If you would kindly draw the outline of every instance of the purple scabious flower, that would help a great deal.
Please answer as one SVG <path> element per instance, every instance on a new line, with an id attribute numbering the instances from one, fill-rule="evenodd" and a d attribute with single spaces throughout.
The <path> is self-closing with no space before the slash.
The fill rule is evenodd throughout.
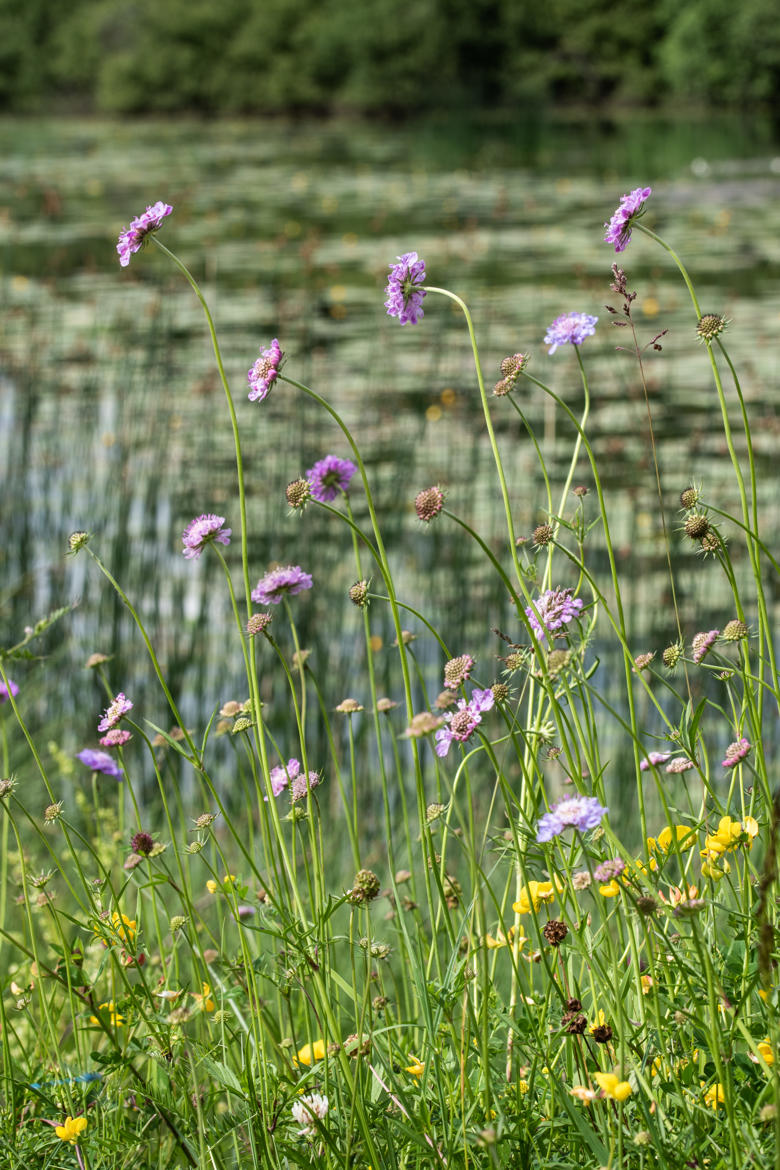
<path id="1" fill-rule="evenodd" d="M 596 880 L 601 883 L 607 883 L 619 877 L 624 871 L 626 867 L 624 861 L 619 858 L 604 861 L 594 869 L 593 875 Z"/>
<path id="2" fill-rule="evenodd" d="M 301 769 L 301 764 L 296 758 L 290 758 L 286 765 L 279 765 L 270 771 L 269 778 L 272 792 L 275 797 L 280 795 L 288 786 L 292 780 L 299 776 Z"/>
<path id="3" fill-rule="evenodd" d="M 443 675 L 445 687 L 451 690 L 456 690 L 468 679 L 475 664 L 474 658 L 469 654 L 464 654 L 451 659 L 445 664 Z"/>
<path id="4" fill-rule="evenodd" d="M 93 771 L 120 778 L 124 772 L 118 765 L 113 757 L 109 753 L 91 749 L 84 749 L 75 757 Z"/>
<path id="5" fill-rule="evenodd" d="M 101 745 L 107 747 L 120 747 L 127 743 L 132 737 L 131 732 L 125 729 L 113 728 L 107 732 L 104 736 L 99 739 Z"/>
<path id="6" fill-rule="evenodd" d="M 107 732 L 116 726 L 124 715 L 133 708 L 133 702 L 127 699 L 124 693 L 120 692 L 106 709 L 97 729 L 100 732 Z"/>
<path id="7" fill-rule="evenodd" d="M 125 229 L 120 233 L 117 247 L 121 267 L 129 266 L 131 255 L 138 252 L 149 234 L 158 230 L 162 224 L 164 218 L 172 213 L 173 207 L 159 201 L 153 205 L 147 206 L 145 212 L 131 221 L 129 228 Z"/>
<path id="8" fill-rule="evenodd" d="M 722 762 L 722 766 L 729 768 L 733 767 L 747 756 L 751 749 L 751 744 L 746 738 L 742 737 L 741 739 L 730 744 L 726 750 L 726 755 Z"/>
<path id="9" fill-rule="evenodd" d="M 694 762 L 685 756 L 680 756 L 671 760 L 665 767 L 665 772 L 671 774 L 680 774 L 692 769 L 695 767 Z"/>
<path id="10" fill-rule="evenodd" d="M 545 843 L 558 836 L 571 826 L 581 832 L 595 828 L 601 819 L 609 810 L 601 805 L 596 797 L 578 796 L 565 797 L 551 807 L 549 812 L 540 817 L 537 826 L 536 843 Z"/>
<path id="11" fill-rule="evenodd" d="M 312 576 L 304 572 L 300 566 L 287 565 L 275 568 L 266 573 L 258 582 L 251 594 L 251 599 L 259 604 L 279 604 L 286 595 L 293 596 L 305 590 L 311 589 L 313 584 Z"/>
<path id="12" fill-rule="evenodd" d="M 291 802 L 295 803 L 305 798 L 309 792 L 319 785 L 322 779 L 319 773 L 315 771 L 309 771 L 307 775 L 300 767 L 298 773 L 293 777 L 291 777 L 290 786 Z"/>
<path id="13" fill-rule="evenodd" d="M 607 229 L 604 239 L 605 242 L 614 244 L 616 253 L 622 252 L 626 247 L 631 237 L 631 227 L 633 222 L 642 212 L 644 203 L 650 196 L 653 190 L 649 187 L 644 188 L 637 188 L 621 197 L 620 204 L 612 216 L 610 221 L 604 225 Z"/>
<path id="14" fill-rule="evenodd" d="M 320 502 L 330 502 L 334 500 L 340 491 L 345 492 L 351 479 L 357 470 L 357 466 L 348 460 L 341 459 L 334 455 L 328 455 L 314 464 L 305 474 L 310 486 L 311 497 Z"/>
<path id="15" fill-rule="evenodd" d="M 265 399 L 278 375 L 283 353 L 277 339 L 274 339 L 269 348 L 260 351 L 260 356 L 248 372 L 248 381 L 250 388 L 248 399 L 252 401 L 261 401 Z"/>
<path id="16" fill-rule="evenodd" d="M 410 252 L 396 258 L 398 263 L 390 266 L 388 281 L 385 291 L 387 298 L 385 305 L 388 315 L 398 317 L 401 324 L 415 323 L 424 316 L 422 302 L 427 293 L 420 286 L 426 277 L 425 265 L 416 252 Z"/>
<path id="17" fill-rule="evenodd" d="M 447 725 L 436 732 L 435 753 L 442 758 L 447 755 L 452 741 L 466 742 L 472 735 L 481 721 L 483 713 L 493 707 L 495 699 L 491 688 L 483 690 L 475 689 L 470 700 L 460 699 L 455 712 L 449 712 L 443 717 Z"/>
<path id="18" fill-rule="evenodd" d="M 695 635 L 692 642 L 692 656 L 695 663 L 700 663 L 709 652 L 719 636 L 720 631 L 716 629 L 700 632 Z"/>
<path id="19" fill-rule="evenodd" d="M 553 354 L 560 345 L 567 344 L 580 345 L 588 337 L 594 334 L 598 317 L 583 313 L 572 312 L 558 317 L 550 325 L 544 338 L 544 343 L 550 346 L 547 354 Z"/>
<path id="20" fill-rule="evenodd" d="M 0 703 L 4 703 L 11 697 L 16 697 L 19 692 L 19 686 L 9 677 L 7 685 L 0 679 Z"/>
<path id="21" fill-rule="evenodd" d="M 578 598 L 572 598 L 572 588 L 556 588 L 544 592 L 534 603 L 539 616 L 541 625 L 533 608 L 527 606 L 525 613 L 534 632 L 541 642 L 545 639 L 547 632 L 554 632 L 564 628 L 583 610 L 583 601 Z"/>
<path id="22" fill-rule="evenodd" d="M 184 557 L 188 559 L 195 559 L 199 558 L 203 550 L 209 542 L 214 541 L 228 546 L 232 532 L 231 528 L 224 528 L 225 518 L 214 514 L 202 514 L 191 521 L 182 534 L 183 550 Z"/>
<path id="23" fill-rule="evenodd" d="M 665 763 L 671 756 L 671 752 L 650 752 L 647 757 L 641 760 L 639 765 L 640 771 L 646 771 L 651 767 Z"/>

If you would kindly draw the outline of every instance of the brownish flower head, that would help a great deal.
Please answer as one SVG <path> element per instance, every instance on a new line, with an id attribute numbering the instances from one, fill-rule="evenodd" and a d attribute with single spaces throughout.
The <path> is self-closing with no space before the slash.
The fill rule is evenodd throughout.
<path id="1" fill-rule="evenodd" d="M 368 604 L 368 589 L 369 585 L 367 580 L 360 580 L 353 584 L 349 590 L 349 598 L 355 605 L 361 608 Z"/>
<path id="2" fill-rule="evenodd" d="M 131 848 L 134 852 L 143 856 L 149 856 L 154 846 L 154 841 L 150 834 L 142 830 L 135 834 L 131 840 Z"/>
<path id="3" fill-rule="evenodd" d="M 711 342 L 716 337 L 724 331 L 729 323 L 725 316 L 717 314 L 705 314 L 699 320 L 696 331 L 699 339 L 706 342 Z"/>
<path id="4" fill-rule="evenodd" d="M 415 510 L 420 521 L 429 522 L 442 511 L 444 500 L 444 494 L 440 486 L 433 486 L 419 492 L 415 499 Z"/>
<path id="5" fill-rule="evenodd" d="M 689 510 L 695 508 L 700 498 L 700 493 L 698 489 L 690 485 L 680 493 L 680 504 L 683 509 Z"/>
<path id="6" fill-rule="evenodd" d="M 686 518 L 684 524 L 684 532 L 693 540 L 702 540 L 710 531 L 710 527 L 709 522 L 706 516 L 697 512 L 691 512 Z"/>
<path id="7" fill-rule="evenodd" d="M 711 552 L 716 552 L 720 547 L 720 541 L 715 531 L 711 529 L 701 540 L 701 550 L 706 553 Z"/>
<path id="8" fill-rule="evenodd" d="M 640 672 L 650 665 L 655 656 L 655 652 L 647 652 L 637 656 L 634 661 L 634 672 Z"/>
<path id="9" fill-rule="evenodd" d="M 398 706 L 398 703 L 386 697 L 377 699 L 376 710 L 381 713 L 386 713 Z"/>
<path id="10" fill-rule="evenodd" d="M 294 509 L 303 509 L 308 501 L 311 497 L 311 486 L 308 480 L 300 478 L 289 483 L 286 489 L 286 498 L 289 505 Z"/>
<path id="11" fill-rule="evenodd" d="M 255 613 L 248 619 L 247 626 L 247 633 L 251 636 L 265 632 L 271 623 L 272 617 L 271 612 Z"/>
<path id="12" fill-rule="evenodd" d="M 591 1030 L 591 1034 L 596 1042 L 602 1044 L 608 1043 L 613 1034 L 612 1029 L 607 1023 L 594 1026 Z"/>
<path id="13" fill-rule="evenodd" d="M 644 895 L 637 898 L 636 905 L 638 912 L 644 916 L 650 916 L 654 914 L 659 906 L 653 897 Z"/>
<path id="14" fill-rule="evenodd" d="M 568 999 L 566 1003 L 567 1011 L 573 1013 L 579 1013 L 582 1009 L 582 1005 L 580 1000 L 574 997 Z"/>
<path id="15" fill-rule="evenodd" d="M 552 526 L 548 524 L 543 524 L 536 527 L 532 534 L 533 543 L 538 547 L 548 545 L 554 536 L 554 530 Z"/>
<path id="16" fill-rule="evenodd" d="M 724 641 L 733 642 L 738 641 L 748 636 L 748 627 L 743 621 L 736 619 L 732 619 L 727 623 L 722 632 L 721 636 Z"/>
<path id="17" fill-rule="evenodd" d="M 588 494 L 588 488 L 583 485 L 577 485 L 573 490 L 573 494 L 578 497 L 581 498 Z"/>
<path id="18" fill-rule="evenodd" d="M 577 1035 L 583 1035 L 587 1028 L 587 1018 L 583 1015 L 575 1015 L 565 1023 L 565 1030 L 568 1034 Z"/>
<path id="19" fill-rule="evenodd" d="M 491 688 L 494 700 L 497 704 L 505 701 L 508 699 L 510 692 L 509 688 L 506 684 L 499 682 L 493 684 Z"/>
<path id="20" fill-rule="evenodd" d="M 542 932 L 545 938 L 550 945 L 554 947 L 558 947 L 566 937 L 568 933 L 568 928 L 564 921 L 550 919 L 544 926 Z"/>
<path id="21" fill-rule="evenodd" d="M 364 903 L 372 900 L 378 896 L 380 889 L 380 882 L 378 876 L 368 869 L 361 869 L 355 876 L 352 890 L 348 893 L 348 900 L 354 904 Z"/>

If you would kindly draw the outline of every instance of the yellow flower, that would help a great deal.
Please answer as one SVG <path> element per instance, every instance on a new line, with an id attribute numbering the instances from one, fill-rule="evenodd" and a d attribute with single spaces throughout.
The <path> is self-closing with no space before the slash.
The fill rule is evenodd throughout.
<path id="1" fill-rule="evenodd" d="M 607 1019 L 603 1010 L 599 1010 L 593 1024 L 589 1029 L 590 1033 L 594 1033 L 597 1028 L 605 1026 L 607 1023 Z"/>
<path id="2" fill-rule="evenodd" d="M 519 900 L 513 904 L 513 910 L 518 914 L 525 914 L 530 913 L 532 908 L 536 913 L 542 903 L 548 903 L 554 900 L 556 890 L 552 881 L 540 882 L 532 880 L 521 891 Z M 555 881 L 559 893 L 562 888 L 561 883 Z"/>
<path id="3" fill-rule="evenodd" d="M 742 821 L 737 821 L 728 816 L 720 818 L 718 829 L 716 833 L 708 835 L 705 839 L 705 848 L 700 854 L 710 862 L 716 861 L 725 852 L 735 850 L 741 844 L 746 843 L 748 848 L 752 848 L 752 843 L 758 832 L 758 825 L 755 819 L 749 816 Z"/>
<path id="4" fill-rule="evenodd" d="M 193 998 L 202 1011 L 209 1013 L 215 1011 L 215 1003 L 211 996 L 211 992 L 210 985 L 206 982 L 202 982 L 202 993 L 190 993 Z"/>
<path id="5" fill-rule="evenodd" d="M 726 874 L 730 872 L 730 863 L 724 858 L 710 856 L 709 860 L 703 861 L 701 868 L 702 877 L 707 877 L 714 881 L 720 881 Z"/>
<path id="6" fill-rule="evenodd" d="M 412 1054 L 408 1054 L 412 1063 L 404 1069 L 406 1072 L 414 1076 L 419 1077 L 423 1075 L 425 1068 L 425 1064 Z"/>
<path id="7" fill-rule="evenodd" d="M 704 1094 L 704 1100 L 706 1105 L 716 1110 L 724 1102 L 725 1098 L 724 1089 L 722 1083 L 718 1082 L 708 1088 Z M 700 1082 L 700 1086 L 704 1088 L 704 1082 Z"/>
<path id="8" fill-rule="evenodd" d="M 112 936 L 115 940 L 128 947 L 133 947 L 137 934 L 137 921 L 129 918 L 120 912 L 114 911 L 110 918 L 102 919 L 93 926 L 93 930 L 97 935 L 104 931 Z"/>
<path id="9" fill-rule="evenodd" d="M 667 826 L 662 829 L 657 838 L 648 838 L 648 850 L 668 853 L 672 848 L 673 835 L 676 837 L 677 845 L 681 851 L 693 848 L 696 843 L 696 830 L 684 825 L 677 825 L 672 827 Z"/>
<path id="10" fill-rule="evenodd" d="M 621 887 L 615 878 L 607 883 L 599 886 L 599 891 L 603 897 L 612 898 L 610 897 L 615 897 L 620 893 Z"/>
<path id="11" fill-rule="evenodd" d="M 640 976 L 640 981 L 642 994 L 645 995 L 649 994 L 653 988 L 654 981 L 652 976 L 646 974 Z"/>
<path id="12" fill-rule="evenodd" d="M 209 893 L 214 894 L 218 891 L 218 884 L 215 880 L 209 879 L 206 883 L 206 888 Z"/>
<path id="13" fill-rule="evenodd" d="M 766 1063 L 771 1066 L 775 1060 L 774 1052 L 768 1038 L 767 1039 L 758 1043 L 757 1047 L 758 1051 Z"/>
<path id="14" fill-rule="evenodd" d="M 55 1126 L 55 1132 L 57 1136 L 61 1141 L 70 1143 L 75 1145 L 78 1141 L 80 1135 L 87 1127 L 88 1122 L 86 1117 L 80 1117 L 74 1118 L 69 1115 L 65 1119 L 63 1125 Z"/>
<path id="15" fill-rule="evenodd" d="M 617 1075 L 613 1073 L 597 1073 L 594 1074 L 594 1078 L 606 1096 L 611 1098 L 620 1102 L 625 1101 L 632 1092 L 632 1087 L 628 1081 L 620 1081 Z"/>
<path id="16" fill-rule="evenodd" d="M 323 1060 L 326 1054 L 326 1047 L 323 1039 L 318 1039 L 312 1044 L 307 1044 L 298 1050 L 294 1063 L 310 1066 L 313 1062 Z"/>
<path id="17" fill-rule="evenodd" d="M 511 944 L 516 943 L 519 950 L 528 941 L 522 929 L 517 934 L 517 928 L 513 926 L 505 933 L 498 929 L 496 937 L 489 934 L 485 936 L 485 944 L 488 949 L 493 949 L 503 947 Z"/>
<path id="18" fill-rule="evenodd" d="M 519 1093 L 523 1096 L 529 1092 L 530 1087 L 528 1082 L 523 1079 L 519 1079 L 518 1083 L 518 1087 Z"/>
<path id="19" fill-rule="evenodd" d="M 236 875 L 232 874 L 225 874 L 221 882 L 221 886 L 224 890 L 228 890 L 236 881 Z M 206 887 L 209 893 L 214 894 L 220 889 L 220 883 L 217 883 L 215 880 L 211 879 L 206 882 Z"/>
<path id="20" fill-rule="evenodd" d="M 124 1018 L 115 1008 L 114 1000 L 102 1003 L 98 1007 L 99 1011 L 107 1011 L 109 1015 L 109 1021 L 112 1026 L 116 1027 L 120 1027 L 125 1023 Z M 99 1024 L 100 1020 L 96 1016 L 92 1015 L 89 1020 L 94 1024 Z"/>

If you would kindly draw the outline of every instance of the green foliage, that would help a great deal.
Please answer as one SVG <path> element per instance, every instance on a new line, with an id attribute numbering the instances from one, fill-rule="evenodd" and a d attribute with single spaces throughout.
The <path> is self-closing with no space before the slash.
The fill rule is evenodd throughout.
<path id="1" fill-rule="evenodd" d="M 0 0 L 0 109 L 26 109 L 67 96 L 106 112 L 198 111 L 206 113 L 349 110 L 398 114 L 463 105 L 506 105 L 520 100 L 631 103 L 698 99 L 720 105 L 772 101 L 780 87 L 780 39 L 767 0 L 749 0 L 741 5 L 700 0 L 634 8 L 628 20 L 597 0 L 553 0 L 544 6 L 505 0 L 423 0 L 400 13 L 384 0 L 324 0 L 316 6 L 297 0 L 228 0 L 216 5 L 206 0 L 81 0 L 57 8 L 32 0 L 20 10 L 13 0 Z"/>

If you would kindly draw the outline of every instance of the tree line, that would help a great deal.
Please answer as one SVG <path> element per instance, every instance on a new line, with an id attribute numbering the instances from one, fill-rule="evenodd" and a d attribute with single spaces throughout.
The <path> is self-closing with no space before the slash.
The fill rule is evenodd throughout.
<path id="1" fill-rule="evenodd" d="M 721 107 L 773 103 L 780 95 L 780 28 L 771 0 L 661 0 L 645 5 L 620 5 L 597 0 L 421 0 L 402 5 L 383 0 L 119 0 L 73 0 L 61 5 L 49 0 L 0 0 L 0 109 L 17 113 L 60 108 L 117 114 L 189 111 L 216 114 L 353 111 L 365 114 L 405 116 L 460 104 L 511 107 L 521 103 L 651 104 L 688 103 Z"/>

